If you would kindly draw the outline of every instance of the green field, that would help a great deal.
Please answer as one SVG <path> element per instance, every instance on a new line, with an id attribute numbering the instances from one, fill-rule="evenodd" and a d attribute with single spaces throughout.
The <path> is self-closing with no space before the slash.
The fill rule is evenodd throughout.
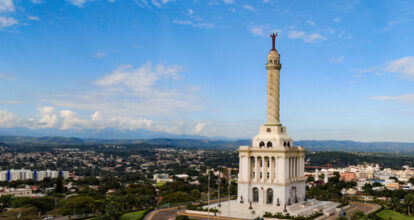
<path id="1" fill-rule="evenodd" d="M 384 210 L 378 213 L 377 212 L 377 216 L 385 220 L 393 219 L 394 220 L 414 220 L 414 217 L 407 216 L 391 210 Z"/>
<path id="2" fill-rule="evenodd" d="M 141 220 L 144 216 L 149 210 L 148 208 L 147 210 L 143 210 L 127 213 L 121 216 L 120 220 Z"/>

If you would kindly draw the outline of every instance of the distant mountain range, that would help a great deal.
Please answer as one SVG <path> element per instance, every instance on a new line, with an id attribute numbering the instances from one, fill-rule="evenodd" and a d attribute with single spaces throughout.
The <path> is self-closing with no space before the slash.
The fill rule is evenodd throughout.
<path id="1" fill-rule="evenodd" d="M 114 137 L 113 133 L 105 139 L 93 138 L 89 138 L 49 136 L 42 137 L 26 136 L 14 136 L 6 135 L 0 136 L 0 147 L 3 143 L 10 146 L 17 145 L 27 145 L 28 148 L 32 145 L 76 145 L 109 144 L 125 145 L 130 144 L 140 144 L 144 143 L 156 145 L 169 146 L 181 148 L 194 148 L 217 149 L 236 149 L 242 145 L 250 145 L 252 141 L 247 139 L 235 140 L 215 138 L 210 138 L 199 136 L 176 135 L 171 138 L 143 138 L 139 139 L 133 138 L 129 139 L 123 138 L 116 138 L 110 139 L 109 137 Z M 361 152 L 380 152 L 391 153 L 414 154 L 414 143 L 384 142 L 362 142 L 348 141 L 328 140 L 324 141 L 312 140 L 304 140 L 302 141 L 295 141 L 295 146 L 303 146 L 309 151 L 338 151 Z"/>
<path id="2" fill-rule="evenodd" d="M 51 136 L 56 137 L 75 137 L 83 139 L 148 139 L 159 138 L 182 139 L 203 139 L 226 140 L 235 140 L 229 138 L 220 136 L 214 137 L 208 137 L 197 135 L 174 134 L 165 132 L 157 132 L 144 129 L 128 130 L 122 130 L 110 128 L 100 129 L 101 130 L 93 129 L 84 129 L 80 130 L 76 129 L 67 129 L 63 130 L 54 128 L 31 129 L 23 127 L 15 127 L 11 128 L 0 128 L 0 136 L 14 136 L 37 137 Z"/>

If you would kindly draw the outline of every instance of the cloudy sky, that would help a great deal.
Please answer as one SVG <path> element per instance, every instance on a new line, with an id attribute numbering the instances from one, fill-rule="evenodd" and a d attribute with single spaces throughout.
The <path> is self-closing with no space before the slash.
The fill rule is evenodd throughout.
<path id="1" fill-rule="evenodd" d="M 281 55 L 282 68 L 281 79 L 281 119 L 293 139 L 329 139 L 371 141 L 414 141 L 414 1 L 320 1 L 238 0 L 0 0 L 0 128 L 26 127 L 32 129 L 53 128 L 63 130 L 101 129 L 110 128 L 125 130 L 145 129 L 176 134 L 194 134 L 208 136 L 253 137 L 265 120 L 266 88 L 266 56 L 271 46 L 269 33 L 275 31 L 279 33 L 276 45 Z"/>

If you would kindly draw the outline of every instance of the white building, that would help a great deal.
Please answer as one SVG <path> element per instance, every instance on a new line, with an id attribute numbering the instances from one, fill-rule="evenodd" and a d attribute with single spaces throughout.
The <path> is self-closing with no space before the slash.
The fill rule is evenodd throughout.
<path id="1" fill-rule="evenodd" d="M 156 183 L 160 183 L 173 182 L 173 179 L 168 176 L 170 175 L 166 174 L 155 174 L 154 173 L 153 178 Z"/>
<path id="2" fill-rule="evenodd" d="M 295 147 L 291 138 L 287 135 L 286 128 L 281 123 L 279 119 L 279 82 L 281 65 L 280 56 L 275 47 L 275 34 L 271 35 L 273 42 L 273 47 L 267 57 L 267 119 L 265 124 L 261 127 L 258 135 L 252 139 L 252 146 L 242 146 L 238 149 L 239 157 L 238 194 L 236 200 L 205 206 L 206 209 L 214 208 L 219 210 L 222 216 L 226 216 L 235 218 L 250 219 L 263 216 L 266 212 L 275 213 L 279 212 L 288 213 L 292 216 L 309 216 L 320 210 L 324 213 L 328 215 L 333 213 L 338 203 L 327 201 L 307 200 L 306 198 L 304 170 L 305 166 L 305 149 L 302 147 Z M 189 213 L 196 213 L 191 210 L 185 210 Z"/>
<path id="3" fill-rule="evenodd" d="M 60 175 L 62 175 L 66 180 L 69 176 L 69 171 L 56 171 L 52 170 L 38 171 L 34 170 L 34 171 L 24 169 L 16 170 L 12 169 L 10 170 L 0 171 L 0 181 L 7 181 L 26 180 L 33 179 L 38 181 L 42 181 L 45 178 L 56 178 Z"/>
<path id="4" fill-rule="evenodd" d="M 11 196 L 20 197 L 32 197 L 32 190 L 29 188 L 18 188 L 20 189 L 12 188 L 0 187 L 0 196 L 13 195 Z"/>
<path id="5" fill-rule="evenodd" d="M 292 140 L 287 134 L 286 127 L 282 126 L 279 117 L 279 101 L 280 73 L 281 67 L 280 56 L 277 50 L 273 47 L 267 57 L 267 62 L 266 66 L 267 72 L 267 120 L 264 126 L 261 126 L 259 134 L 253 138 L 251 146 L 241 146 L 238 151 L 239 155 L 238 201 L 240 203 L 255 203 L 268 206 L 283 206 L 305 201 L 305 189 L 304 164 L 305 151 L 303 147 L 295 147 Z"/>

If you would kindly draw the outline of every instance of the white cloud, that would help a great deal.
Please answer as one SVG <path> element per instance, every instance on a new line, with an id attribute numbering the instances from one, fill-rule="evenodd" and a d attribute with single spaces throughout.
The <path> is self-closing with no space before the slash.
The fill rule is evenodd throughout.
<path id="1" fill-rule="evenodd" d="M 191 14 L 189 15 L 194 14 L 194 10 L 190 9 L 188 9 L 188 14 Z"/>
<path id="2" fill-rule="evenodd" d="M 0 12 L 10 12 L 15 11 L 15 7 L 13 1 L 11 0 L 0 0 Z"/>
<path id="3" fill-rule="evenodd" d="M 404 23 L 411 22 L 413 21 L 411 19 L 403 18 L 399 18 L 401 19 L 397 19 L 392 21 L 387 22 L 384 28 L 382 28 L 382 31 L 388 31 L 392 29 L 393 27 Z"/>
<path id="4" fill-rule="evenodd" d="M 309 43 L 322 41 L 327 39 L 326 38 L 326 37 L 323 36 L 317 33 L 312 33 L 314 34 L 307 35 L 304 37 L 304 41 Z"/>
<path id="5" fill-rule="evenodd" d="M 53 107 L 47 106 L 45 107 L 39 107 L 38 110 L 40 114 L 41 118 L 39 119 L 38 124 L 40 127 L 47 128 L 55 127 L 57 125 L 58 121 L 58 117 L 55 113 L 55 109 Z"/>
<path id="6" fill-rule="evenodd" d="M 31 0 L 32 3 L 36 4 L 40 4 L 45 3 L 41 0 Z"/>
<path id="7" fill-rule="evenodd" d="M 393 96 L 379 96 L 373 97 L 374 100 L 389 101 L 396 101 L 408 104 L 414 104 L 414 94 L 405 94 L 407 95 Z"/>
<path id="8" fill-rule="evenodd" d="M 107 54 L 105 52 L 99 51 L 95 53 L 94 56 L 96 58 L 103 58 L 107 56 Z"/>
<path id="9" fill-rule="evenodd" d="M 303 37 L 305 34 L 305 32 L 298 31 L 294 30 L 290 31 L 289 32 L 288 37 L 291 38 L 293 38 L 294 39 Z"/>
<path id="10" fill-rule="evenodd" d="M 193 133 L 196 134 L 200 134 L 203 130 L 207 124 L 208 123 L 200 122 L 202 123 L 197 123 L 194 129 Z"/>
<path id="11" fill-rule="evenodd" d="M 0 28 L 3 27 L 9 27 L 15 25 L 19 23 L 18 20 L 15 19 L 11 17 L 8 17 L 0 16 Z"/>
<path id="12" fill-rule="evenodd" d="M 175 0 L 135 0 L 136 4 L 141 7 L 145 7 L 152 8 L 150 7 L 154 6 L 158 8 L 161 8 L 170 2 L 172 2 Z"/>
<path id="13" fill-rule="evenodd" d="M 74 5 L 78 7 L 83 7 L 86 2 L 91 0 L 66 0 L 69 2 Z"/>
<path id="14" fill-rule="evenodd" d="M 156 0 L 151 0 L 152 4 L 158 8 L 161 8 L 162 6 L 162 4 Z"/>
<path id="15" fill-rule="evenodd" d="M 99 111 L 105 115 L 116 116 L 120 115 L 127 116 L 169 116 L 190 112 L 198 111 L 202 109 L 201 101 L 198 96 L 199 89 L 196 87 L 183 85 L 180 73 L 184 69 L 180 66 L 174 65 L 168 66 L 160 64 L 153 66 L 150 62 L 138 68 L 134 68 L 129 65 L 124 65 L 117 68 L 113 72 L 98 79 L 92 83 L 97 86 L 86 92 L 80 94 L 74 93 L 66 93 L 54 95 L 48 95 L 41 100 L 57 107 L 95 111 Z"/>
<path id="16" fill-rule="evenodd" d="M 316 24 L 313 20 L 309 19 L 305 22 L 308 24 L 312 26 L 316 26 Z"/>
<path id="17" fill-rule="evenodd" d="M 11 76 L 5 74 L 1 74 L 0 72 L 0 81 L 1 79 L 11 81 L 15 80 L 15 78 Z"/>
<path id="18" fill-rule="evenodd" d="M 258 35 L 264 35 L 264 27 L 262 26 L 254 26 L 250 27 L 251 34 L 252 33 Z"/>
<path id="19" fill-rule="evenodd" d="M 337 17 L 333 19 L 333 22 L 337 23 L 341 22 L 341 19 L 338 17 Z"/>
<path id="20" fill-rule="evenodd" d="M 4 127 L 8 128 L 11 127 L 19 126 L 19 124 L 21 120 L 18 116 L 13 113 L 9 112 L 5 110 L 0 110 L 0 127 Z"/>
<path id="21" fill-rule="evenodd" d="M 195 23 L 189 20 L 179 20 L 175 19 L 177 20 L 173 20 L 173 23 L 181 25 L 188 25 L 193 27 L 202 28 L 213 28 L 214 26 L 213 24 L 207 23 Z"/>
<path id="22" fill-rule="evenodd" d="M 327 38 L 317 33 L 309 34 L 308 34 L 305 32 L 295 30 L 291 30 L 290 32 L 289 30 L 288 38 L 295 39 L 301 39 L 305 42 L 308 43 L 319 42 L 325 40 Z"/>
<path id="23" fill-rule="evenodd" d="M 38 21 L 40 20 L 40 18 L 36 16 L 33 16 L 29 15 L 28 18 L 29 20 Z"/>
<path id="24" fill-rule="evenodd" d="M 154 67 L 149 63 L 148 63 L 137 69 L 133 69 L 131 65 L 125 65 L 121 66 L 117 69 L 111 74 L 107 75 L 102 78 L 95 81 L 94 84 L 105 87 L 106 86 L 114 86 L 118 85 L 125 86 L 137 92 L 142 93 L 148 92 L 149 89 L 154 86 L 156 82 L 163 78 L 179 79 L 179 72 L 181 72 L 183 67 L 175 65 L 171 66 L 158 65 Z"/>
<path id="25" fill-rule="evenodd" d="M 372 66 L 374 67 L 369 67 L 371 68 L 357 70 L 358 73 L 368 73 L 376 71 L 379 69 L 377 66 Z"/>
<path id="26" fill-rule="evenodd" d="M 255 11 L 255 8 L 249 5 L 244 5 L 243 8 L 247 9 L 245 10 Z"/>
<path id="27" fill-rule="evenodd" d="M 404 57 L 390 62 L 384 67 L 384 71 L 395 73 L 399 73 L 405 78 L 407 78 L 411 80 L 414 80 L 414 57 L 412 56 L 408 56 L 410 57 Z"/>
<path id="28" fill-rule="evenodd" d="M 344 56 L 339 56 L 341 57 L 331 57 L 329 60 L 329 62 L 338 63 L 342 63 L 344 59 Z"/>
<path id="29" fill-rule="evenodd" d="M 223 0 L 225 4 L 233 4 L 234 2 L 234 0 Z"/>

